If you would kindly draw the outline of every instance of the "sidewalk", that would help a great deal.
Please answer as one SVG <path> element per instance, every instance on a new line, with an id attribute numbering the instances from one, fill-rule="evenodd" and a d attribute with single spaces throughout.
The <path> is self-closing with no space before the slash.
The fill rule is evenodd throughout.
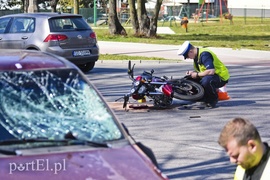
<path id="1" fill-rule="evenodd" d="M 157 34 L 175 34 L 175 32 L 169 27 L 157 27 Z"/>
<path id="2" fill-rule="evenodd" d="M 169 60 L 173 60 L 186 61 L 182 56 L 177 56 L 177 51 L 181 43 L 178 45 L 163 45 L 153 44 L 137 43 L 115 42 L 99 41 L 100 51 L 101 54 L 106 54 L 125 55 L 134 56 L 157 57 L 164 58 Z M 209 49 L 216 53 L 219 58 L 226 64 L 253 65 L 261 65 L 259 66 L 265 65 L 270 66 L 270 51 L 266 51 L 250 50 L 245 49 L 237 50 L 229 48 L 221 48 L 209 47 Z"/>

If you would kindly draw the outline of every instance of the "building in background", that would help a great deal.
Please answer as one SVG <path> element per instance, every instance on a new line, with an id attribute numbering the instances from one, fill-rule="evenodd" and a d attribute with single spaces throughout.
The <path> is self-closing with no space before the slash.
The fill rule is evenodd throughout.
<path id="1" fill-rule="evenodd" d="M 206 14 L 212 15 L 218 17 L 222 14 L 229 13 L 236 17 L 255 17 L 270 18 L 270 0 L 164 0 L 162 5 L 164 13 L 171 16 L 192 16 L 199 13 L 202 14 Z"/>
<path id="2" fill-rule="evenodd" d="M 248 17 L 254 17 L 269 18 L 270 16 L 270 0 L 228 0 L 228 8 L 233 16 Z"/>

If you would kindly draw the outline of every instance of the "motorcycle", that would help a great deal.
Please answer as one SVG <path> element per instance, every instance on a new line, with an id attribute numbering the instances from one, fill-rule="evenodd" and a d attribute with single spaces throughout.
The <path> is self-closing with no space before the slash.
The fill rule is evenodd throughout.
<path id="1" fill-rule="evenodd" d="M 204 94 L 204 88 L 198 83 L 192 80 L 191 76 L 186 76 L 182 78 L 178 79 L 170 79 L 165 76 L 159 77 L 153 75 L 154 71 L 152 68 L 151 72 L 144 71 L 140 76 L 134 77 L 134 71 L 135 63 L 131 68 L 131 60 L 128 63 L 128 73 L 129 77 L 132 81 L 132 86 L 129 93 L 125 94 L 122 98 L 124 99 L 123 108 L 127 109 L 126 108 L 128 102 L 130 97 L 131 97 L 135 100 L 142 102 L 146 102 L 146 98 L 153 102 L 154 107 L 161 108 L 168 108 L 172 104 L 173 98 L 183 100 L 194 101 L 198 100 L 202 98 Z"/>

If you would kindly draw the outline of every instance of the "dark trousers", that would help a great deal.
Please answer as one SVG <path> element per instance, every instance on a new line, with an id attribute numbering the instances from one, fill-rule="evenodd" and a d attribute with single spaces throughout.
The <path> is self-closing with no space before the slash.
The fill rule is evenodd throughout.
<path id="1" fill-rule="evenodd" d="M 219 76 L 215 74 L 216 75 L 209 75 L 205 76 L 200 80 L 200 84 L 204 87 L 205 93 L 204 92 L 204 97 L 203 101 L 207 103 L 212 103 L 210 102 L 218 101 L 218 94 L 217 89 L 224 86 L 229 81 L 223 81 Z"/>

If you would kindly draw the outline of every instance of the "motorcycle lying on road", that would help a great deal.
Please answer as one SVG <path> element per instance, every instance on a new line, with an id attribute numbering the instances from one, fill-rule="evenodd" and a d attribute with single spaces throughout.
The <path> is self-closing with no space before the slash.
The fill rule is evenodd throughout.
<path id="1" fill-rule="evenodd" d="M 178 79 L 169 78 L 165 76 L 159 77 L 153 75 L 154 71 L 152 68 L 151 72 L 144 71 L 141 75 L 134 77 L 134 69 L 135 63 L 131 68 L 131 60 L 128 63 L 128 73 L 129 77 L 132 81 L 132 86 L 129 93 L 125 94 L 122 98 L 124 99 L 123 108 L 126 108 L 128 102 L 130 97 L 138 101 L 145 102 L 147 97 L 153 103 L 154 107 L 161 108 L 168 108 L 172 104 L 173 98 L 183 100 L 194 101 L 198 100 L 202 98 L 204 94 L 204 88 L 198 83 L 192 80 L 191 76 L 186 76 L 182 78 Z"/>

